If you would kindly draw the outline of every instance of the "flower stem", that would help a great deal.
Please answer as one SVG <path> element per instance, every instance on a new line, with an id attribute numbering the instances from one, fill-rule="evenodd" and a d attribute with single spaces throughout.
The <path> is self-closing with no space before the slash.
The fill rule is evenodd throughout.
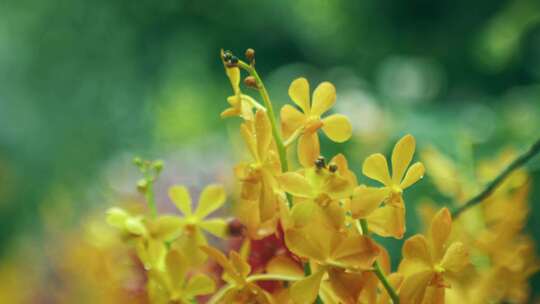
<path id="1" fill-rule="evenodd" d="M 399 297 L 397 293 L 391 284 L 390 284 L 382 270 L 377 260 L 376 260 L 373 265 L 374 267 L 373 271 L 379 280 L 382 284 L 386 291 L 388 293 L 394 304 L 399 304 Z M 367 236 L 368 234 L 368 224 L 366 219 L 360 219 L 359 221 L 362 229 L 362 234 Z"/>
<path id="2" fill-rule="evenodd" d="M 154 193 L 153 188 L 153 181 L 148 179 L 148 183 L 145 195 L 146 200 L 151 213 L 152 218 L 156 219 L 157 215 L 157 210 Z"/>
<path id="3" fill-rule="evenodd" d="M 482 191 L 459 207 L 452 212 L 452 217 L 454 218 L 458 216 L 463 212 L 472 207 L 480 203 L 491 195 L 502 182 L 513 172 L 524 165 L 535 156 L 540 153 L 540 139 L 538 139 L 526 152 L 518 157 L 509 165 L 482 190 Z"/>

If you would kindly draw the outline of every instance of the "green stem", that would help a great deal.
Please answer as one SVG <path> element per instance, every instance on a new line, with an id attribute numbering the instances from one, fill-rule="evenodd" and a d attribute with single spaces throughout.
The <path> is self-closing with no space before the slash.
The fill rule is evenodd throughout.
<path id="1" fill-rule="evenodd" d="M 374 267 L 373 271 L 379 280 L 382 284 L 386 291 L 388 293 L 394 304 L 399 304 L 399 296 L 393 287 L 389 282 L 382 270 L 380 265 L 378 261 L 376 260 L 373 265 Z M 368 224 L 366 219 L 360 219 L 359 222 L 360 222 L 360 226 L 362 230 L 362 234 L 367 236 L 368 234 Z"/>
<path id="2" fill-rule="evenodd" d="M 271 124 L 272 128 L 272 133 L 276 143 L 281 164 L 281 168 L 282 172 L 288 172 L 288 164 L 285 146 L 282 139 L 278 128 L 277 123 L 275 116 L 273 107 L 268 93 L 266 89 L 262 80 L 254 67 L 242 61 L 238 61 L 238 65 L 245 70 L 252 76 L 255 78 L 257 84 L 257 88 L 264 102 L 267 111 L 266 112 Z"/>
<path id="3" fill-rule="evenodd" d="M 509 165 L 496 177 L 479 193 L 475 196 L 466 202 L 460 207 L 456 209 L 452 212 L 452 217 L 454 218 L 458 216 L 463 212 L 472 207 L 480 203 L 491 195 L 502 182 L 513 172 L 524 165 L 535 156 L 540 153 L 540 139 L 538 139 L 526 152 L 518 157 Z"/>
<path id="4" fill-rule="evenodd" d="M 157 218 L 157 210 L 154 193 L 153 189 L 153 185 L 154 181 L 150 178 L 147 177 L 147 188 L 145 194 L 145 196 L 152 218 Z"/>

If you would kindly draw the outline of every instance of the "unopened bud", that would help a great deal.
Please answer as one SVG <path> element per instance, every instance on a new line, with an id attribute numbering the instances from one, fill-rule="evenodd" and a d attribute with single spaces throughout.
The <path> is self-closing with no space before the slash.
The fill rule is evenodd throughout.
<path id="1" fill-rule="evenodd" d="M 243 235 L 245 230 L 245 226 L 237 219 L 236 218 L 232 218 L 231 220 L 230 218 L 227 224 L 227 234 L 232 237 L 238 237 Z"/>
<path id="2" fill-rule="evenodd" d="M 256 78 L 252 76 L 247 76 L 244 80 L 244 84 L 248 87 L 250 87 L 256 89 L 258 88 Z"/>
<path id="3" fill-rule="evenodd" d="M 142 193 L 145 193 L 147 189 L 148 185 L 148 184 L 147 180 L 144 179 L 140 179 L 137 183 L 137 190 Z"/>
<path id="4" fill-rule="evenodd" d="M 255 59 L 255 50 L 251 48 L 248 48 L 245 52 L 245 56 L 248 61 L 251 62 Z"/>
<path id="5" fill-rule="evenodd" d="M 153 166 L 157 173 L 160 173 L 162 171 L 163 167 L 163 161 L 159 160 L 155 160 L 157 161 L 154 161 Z"/>
<path id="6" fill-rule="evenodd" d="M 142 160 L 140 157 L 136 157 L 134 158 L 133 159 L 133 164 L 134 164 L 139 167 L 142 166 L 143 161 Z"/>

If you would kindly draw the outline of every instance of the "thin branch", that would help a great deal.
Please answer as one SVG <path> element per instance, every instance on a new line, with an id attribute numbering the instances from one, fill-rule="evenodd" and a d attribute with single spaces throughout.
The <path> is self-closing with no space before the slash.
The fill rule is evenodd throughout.
<path id="1" fill-rule="evenodd" d="M 540 139 L 538 139 L 529 149 L 528 151 L 521 155 L 517 158 L 509 165 L 478 194 L 452 212 L 452 217 L 454 218 L 458 216 L 463 212 L 472 207 L 480 203 L 491 195 L 502 182 L 513 172 L 524 165 L 535 156 L 540 153 Z"/>

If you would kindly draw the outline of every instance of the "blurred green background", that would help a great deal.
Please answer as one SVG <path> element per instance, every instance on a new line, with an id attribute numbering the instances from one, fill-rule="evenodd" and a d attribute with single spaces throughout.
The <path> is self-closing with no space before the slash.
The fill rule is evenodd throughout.
<path id="1" fill-rule="evenodd" d="M 459 161 L 493 156 L 508 145 L 522 152 L 540 133 L 540 2 L 533 0 L 382 1 L 378 0 L 348 1 L 183 1 L 179 0 L 139 1 L 6 0 L 0 3 L 0 229 L 1 255 L 24 241 L 39 240 L 51 212 L 75 227 L 82 214 L 111 205 L 111 193 L 132 191 L 137 175 L 130 162 L 133 155 L 166 160 L 162 190 L 173 181 L 200 186 L 208 181 L 230 179 L 236 153 L 242 146 L 234 140 L 236 121 L 221 121 L 219 114 L 226 106 L 225 98 L 231 92 L 218 55 L 221 47 L 241 54 L 250 46 L 257 51 L 257 66 L 278 106 L 288 101 L 287 86 L 297 76 L 307 76 L 313 85 L 325 79 L 335 83 L 338 91 L 337 110 L 352 117 L 356 137 L 352 142 L 332 149 L 324 143 L 328 156 L 344 150 L 357 171 L 364 156 L 375 151 L 388 151 L 396 138 L 407 132 L 416 135 L 420 147 L 433 145 Z M 540 238 L 540 177 L 538 159 L 529 166 L 536 180 L 531 199 L 533 209 L 529 227 L 534 237 Z"/>

